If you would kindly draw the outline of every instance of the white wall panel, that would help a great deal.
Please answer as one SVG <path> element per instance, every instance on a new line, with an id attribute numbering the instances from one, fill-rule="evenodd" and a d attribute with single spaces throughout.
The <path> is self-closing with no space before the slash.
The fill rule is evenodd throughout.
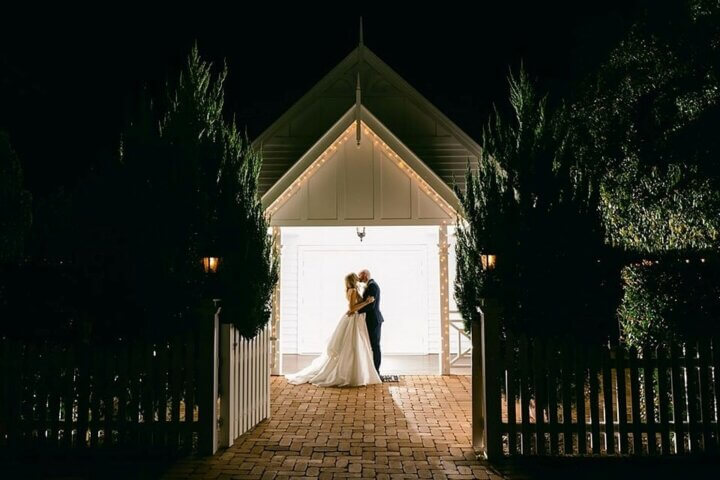
<path id="1" fill-rule="evenodd" d="M 367 227 L 363 242 L 359 241 L 354 227 L 282 227 L 281 327 L 282 354 L 313 353 L 318 347 L 313 347 L 312 342 L 323 343 L 345 310 L 343 278 L 346 273 L 369 267 L 382 290 L 382 309 L 386 322 L 383 327 L 382 343 L 385 353 L 438 353 L 439 330 L 439 277 L 437 257 L 437 227 L 409 226 L 405 227 Z"/>
<path id="2" fill-rule="evenodd" d="M 304 189 L 307 190 L 308 198 L 307 208 L 309 220 L 338 220 L 338 207 L 337 203 L 338 193 L 337 173 L 339 160 L 339 155 L 333 157 L 322 166 L 314 175 L 310 176 Z"/>
<path id="3" fill-rule="evenodd" d="M 348 140 L 343 142 L 326 157 L 324 163 L 317 161 L 296 177 L 302 180 L 289 200 L 280 199 L 276 211 L 272 214 L 271 223 L 276 226 L 349 226 L 361 224 L 368 225 L 437 225 L 456 220 L 435 202 L 435 193 L 429 194 L 420 187 L 420 182 L 405 159 L 402 169 L 398 164 L 397 156 L 393 157 L 369 134 L 364 135 L 359 146 L 354 139 L 349 139 L 350 134 L 343 134 Z"/>

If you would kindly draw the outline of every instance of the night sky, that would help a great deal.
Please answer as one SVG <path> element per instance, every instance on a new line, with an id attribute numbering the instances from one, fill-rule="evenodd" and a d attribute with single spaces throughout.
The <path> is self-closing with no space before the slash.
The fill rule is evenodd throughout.
<path id="1" fill-rule="evenodd" d="M 0 129 L 7 130 L 26 171 L 26 184 L 38 196 L 62 187 L 71 188 L 84 174 L 117 151 L 119 135 L 143 88 L 158 96 L 166 80 L 174 80 L 195 40 L 204 56 L 220 65 L 225 58 L 230 69 L 226 87 L 227 112 L 254 138 L 358 44 L 358 16 L 364 16 L 365 44 L 476 140 L 493 104 L 506 102 L 508 68 L 517 68 L 521 62 L 552 98 L 568 97 L 579 82 L 606 57 L 608 50 L 622 37 L 639 10 L 633 2 L 605 1 L 561 2 L 477 2 L 470 11 L 464 2 L 455 7 L 444 1 L 437 4 L 442 11 L 431 11 L 426 4 L 414 11 L 391 14 L 384 10 L 313 12 L 314 8 L 290 11 L 278 5 L 274 11 L 241 14 L 198 4 L 193 11 L 167 12 L 132 11 L 126 6 L 100 11 L 44 11 L 41 19 L 36 12 L 6 16 L 0 29 Z"/>

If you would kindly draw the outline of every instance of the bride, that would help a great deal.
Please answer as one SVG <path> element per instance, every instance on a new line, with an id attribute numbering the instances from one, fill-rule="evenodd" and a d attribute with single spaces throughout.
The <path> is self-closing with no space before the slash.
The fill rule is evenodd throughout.
<path id="1" fill-rule="evenodd" d="M 349 310 L 339 321 L 323 353 L 318 357 L 307 367 L 294 374 L 286 375 L 287 380 L 293 384 L 311 383 L 318 386 L 358 386 L 382 382 L 374 366 L 372 352 L 364 313 L 357 313 L 361 308 L 375 301 L 373 296 L 363 302 L 357 288 L 358 277 L 354 272 L 345 277 L 346 297 L 349 303 Z"/>

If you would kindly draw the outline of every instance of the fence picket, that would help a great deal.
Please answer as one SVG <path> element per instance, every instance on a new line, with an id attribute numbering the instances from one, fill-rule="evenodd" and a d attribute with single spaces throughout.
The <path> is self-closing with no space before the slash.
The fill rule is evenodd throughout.
<path id="1" fill-rule="evenodd" d="M 37 353 L 34 345 L 30 345 L 25 351 L 23 367 L 23 376 L 24 380 L 21 386 L 23 390 L 21 394 L 21 413 L 23 422 L 22 427 L 22 444 L 29 446 L 32 444 L 32 438 L 35 425 L 34 411 L 35 407 L 34 396 L 35 394 L 36 380 L 34 373 L 36 370 Z"/>
<path id="2" fill-rule="evenodd" d="M 241 337 L 238 329 L 234 329 L 234 349 L 235 353 L 234 358 L 234 381 L 235 387 L 233 395 L 234 403 L 234 429 L 233 427 L 236 437 L 242 435 L 241 426 L 241 415 L 240 402 L 242 386 L 241 357 Z"/>
<path id="3" fill-rule="evenodd" d="M 48 350 L 48 360 L 51 370 L 50 378 L 46 379 L 50 387 L 48 391 L 48 413 L 47 428 L 50 433 L 48 439 L 48 446 L 53 449 L 57 449 L 59 445 L 60 413 L 60 392 L 62 392 L 62 364 L 60 361 L 60 353 L 56 348 L 50 347 Z"/>
<path id="4" fill-rule="evenodd" d="M 250 406 L 251 384 L 251 355 L 250 340 L 245 339 L 245 357 L 246 355 L 245 364 L 245 377 L 243 411 L 244 422 L 245 424 L 243 430 L 245 432 L 249 430 L 250 426 Z"/>
<path id="5" fill-rule="evenodd" d="M 141 444 L 147 448 L 152 447 L 152 425 L 154 420 L 153 403 L 153 396 L 152 392 L 153 388 L 153 352 L 154 350 L 152 342 L 145 342 L 143 352 L 143 384 L 141 405 L 143 422 L 141 430 Z"/>
<path id="6" fill-rule="evenodd" d="M 117 388 L 118 410 L 115 423 L 117 427 L 118 436 L 117 437 L 117 444 L 121 446 L 127 445 L 128 439 L 128 433 L 127 431 L 129 424 L 127 416 L 128 414 L 128 391 L 131 387 L 131 379 L 129 373 L 130 351 L 129 344 L 125 342 L 119 350 L 117 360 L 117 366 L 118 384 Z"/>
<path id="7" fill-rule="evenodd" d="M 117 385 L 116 380 L 116 348 L 110 348 L 103 357 L 106 358 L 104 377 L 103 413 L 103 446 L 109 449 L 113 444 L 113 431 L 112 427 L 115 414 L 115 394 Z"/>
<path id="8" fill-rule="evenodd" d="M 669 414 L 669 402 L 670 402 L 667 378 L 667 366 L 666 353 L 664 348 L 660 347 L 656 350 L 658 377 L 658 397 L 660 420 L 659 428 L 661 439 L 661 451 L 663 455 L 669 455 L 671 451 L 670 444 L 669 427 L 670 423 Z"/>
<path id="9" fill-rule="evenodd" d="M 700 395 L 701 406 L 700 411 L 701 415 L 703 442 L 703 451 L 708 452 L 713 451 L 713 444 L 711 418 L 711 411 L 714 406 L 714 400 L 710 395 L 710 388 L 711 376 L 709 367 L 710 349 L 709 339 L 705 338 L 701 338 L 699 342 L 699 373 Z"/>
<path id="10" fill-rule="evenodd" d="M 531 455 L 531 436 L 529 412 L 530 406 L 530 380 L 528 354 L 528 347 L 529 343 L 526 335 L 520 335 L 520 394 L 521 400 L 520 404 L 521 410 L 521 425 L 522 423 L 521 435 L 522 455 Z"/>
<path id="11" fill-rule="evenodd" d="M 542 339 L 535 339 L 533 342 L 533 363 L 532 367 L 535 392 L 535 416 L 536 438 L 536 453 L 539 455 L 545 455 L 546 450 L 545 445 L 545 430 L 544 426 L 545 416 L 545 397 L 546 367 L 544 364 L 544 345 Z"/>
<path id="12" fill-rule="evenodd" d="M 253 366 L 252 370 L 253 386 L 251 398 L 252 405 L 251 409 L 252 415 L 251 429 L 257 422 L 257 411 L 258 407 L 257 396 L 259 389 L 258 385 L 259 381 L 258 370 L 259 364 L 259 360 L 258 340 L 256 335 L 252 341 L 252 350 Z"/>
<path id="13" fill-rule="evenodd" d="M 49 353 L 49 360 L 52 370 L 51 376 L 48 380 L 50 386 L 48 398 L 48 423 L 47 427 L 51 433 L 49 440 L 49 446 L 54 449 L 59 448 L 60 434 L 60 393 L 64 391 L 62 377 L 62 370 L 63 366 L 61 352 L 57 348 L 51 347 Z"/>
<path id="14" fill-rule="evenodd" d="M 238 350 L 239 354 L 237 359 L 238 365 L 238 373 L 239 377 L 238 382 L 238 396 L 237 400 L 238 408 L 237 418 L 238 426 L 238 434 L 242 435 L 245 431 L 244 412 L 245 375 L 244 365 L 245 359 L 245 350 L 244 345 L 245 341 L 244 337 L 240 336 L 238 338 Z"/>
<path id="15" fill-rule="evenodd" d="M 559 454 L 558 447 L 558 403 L 557 399 L 558 383 L 557 345 L 551 338 L 546 347 L 547 385 L 547 393 L 548 425 L 550 441 L 550 450 L 551 454 L 555 455 Z"/>
<path id="16" fill-rule="evenodd" d="M 80 348 L 79 356 L 80 360 L 79 367 L 79 382 L 78 405 L 78 426 L 77 431 L 78 443 L 78 447 L 83 448 L 87 446 L 88 425 L 89 403 L 90 379 L 90 370 L 89 366 L 90 362 L 88 345 L 82 344 Z"/>
<path id="17" fill-rule="evenodd" d="M 6 447 L 8 439 L 8 427 L 9 415 L 8 408 L 9 404 L 8 391 L 9 390 L 8 381 L 9 370 L 7 365 L 10 357 L 8 350 L 9 343 L 4 336 L 0 336 L 0 448 Z"/>
<path id="18" fill-rule="evenodd" d="M 262 378 L 263 380 L 263 413 L 262 418 L 265 419 L 270 415 L 270 388 L 269 384 L 270 376 L 270 356 L 269 345 L 270 347 L 269 339 L 270 335 L 269 322 L 264 328 L 262 344 L 263 346 L 263 361 L 264 369 Z"/>
<path id="19" fill-rule="evenodd" d="M 583 455 L 587 454 L 587 431 L 585 405 L 585 389 L 586 367 L 586 353 L 584 349 L 576 345 L 575 352 L 575 365 L 576 399 L 577 420 L 578 434 L 578 454 Z"/>
<path id="20" fill-rule="evenodd" d="M 625 361 L 625 350 L 619 346 L 615 346 L 615 356 L 616 377 L 617 393 L 618 419 L 619 444 L 618 449 L 619 453 L 625 455 L 629 453 L 627 415 L 627 397 Z"/>
<path id="21" fill-rule="evenodd" d="M 104 357 L 98 349 L 92 348 L 91 380 L 90 393 L 91 398 L 90 405 L 90 445 L 93 449 L 98 447 L 101 428 L 100 411 L 100 403 L 101 393 L 104 387 L 103 383 L 104 363 L 102 360 Z"/>
<path id="22" fill-rule="evenodd" d="M 589 401 L 591 424 L 592 454 L 601 454 L 599 415 L 599 383 L 598 379 L 599 371 L 599 350 L 593 346 L 589 349 L 588 362 L 589 388 L 590 394 Z"/>
<path id="23" fill-rule="evenodd" d="M 22 398 L 23 358 L 23 348 L 19 341 L 11 341 L 12 360 L 9 364 L 10 374 L 10 379 L 9 399 L 11 406 L 9 409 L 8 429 L 10 434 L 10 447 L 20 447 L 22 433 L 20 423 L 22 412 Z"/>
<path id="24" fill-rule="evenodd" d="M 720 452 L 720 337 L 715 335 L 712 339 L 712 358 L 713 380 L 714 378 L 713 389 L 717 407 L 715 411 L 715 427 L 714 431 L 715 437 L 714 445 L 712 446 L 714 453 Z"/>
<path id="25" fill-rule="evenodd" d="M 675 441 L 676 453 L 681 454 L 685 452 L 684 428 L 684 423 L 686 419 L 685 398 L 685 391 L 684 381 L 681 368 L 679 347 L 676 345 L 671 345 L 671 374 L 673 407 L 673 426 Z"/>
<path id="26" fill-rule="evenodd" d="M 260 368 L 258 368 L 259 380 L 257 400 L 258 400 L 258 413 L 257 424 L 265 417 L 265 342 L 265 329 L 263 328 L 258 335 L 258 347 L 260 359 Z"/>
<path id="27" fill-rule="evenodd" d="M 76 347 L 72 345 L 64 351 L 64 365 L 65 369 L 63 399 L 63 410 L 64 414 L 63 431 L 61 446 L 65 448 L 71 448 L 73 444 L 74 416 L 74 408 L 76 396 L 76 361 Z"/>
<path id="28" fill-rule="evenodd" d="M 568 337 L 565 337 L 562 344 L 562 401 L 563 423 L 563 448 L 565 456 L 573 454 L 573 444 L 572 399 L 571 384 L 573 372 L 573 344 Z"/>
<path id="29" fill-rule="evenodd" d="M 0 404 L 0 447 L 8 448 L 10 440 L 10 429 L 9 425 L 11 416 L 10 405 L 11 405 L 10 386 L 10 362 L 12 357 L 10 350 L 10 342 L 7 338 L 0 336 Z"/>
<path id="30" fill-rule="evenodd" d="M 612 373 L 610 357 L 610 353 L 608 348 L 603 347 L 601 351 L 602 374 L 603 388 L 604 423 L 605 429 L 605 448 L 606 454 L 611 455 L 615 454 L 614 414 L 613 406 L 614 402 L 613 389 Z"/>
<path id="31" fill-rule="evenodd" d="M 243 363 L 244 381 L 242 387 L 242 405 L 243 433 L 249 430 L 250 426 L 250 404 L 251 366 L 251 343 L 249 339 L 243 337 L 243 356 L 244 358 Z"/>
<path id="32" fill-rule="evenodd" d="M 37 366 L 35 371 L 37 375 L 34 401 L 37 418 L 35 425 L 38 437 L 40 448 L 47 447 L 47 440 L 46 436 L 47 430 L 47 384 L 49 376 L 48 347 L 47 342 L 43 342 L 38 349 L 37 356 Z"/>
<path id="33" fill-rule="evenodd" d="M 184 371 L 185 375 L 184 392 L 184 428 L 184 451 L 191 451 L 193 447 L 194 414 L 196 394 L 195 393 L 195 370 L 197 363 L 197 358 L 195 344 L 195 338 L 192 331 L 188 330 L 185 335 L 185 344 L 186 348 L 185 355 L 185 367 Z"/>
<path id="34" fill-rule="evenodd" d="M 168 375 L 169 363 L 168 341 L 164 339 L 157 344 L 157 355 L 155 358 L 155 362 L 157 374 L 153 385 L 156 387 L 157 395 L 157 421 L 154 426 L 154 445 L 160 447 L 164 447 L 168 444 L 166 436 L 167 432 L 168 389 L 169 379 Z"/>
<path id="35" fill-rule="evenodd" d="M 252 405 L 252 426 L 254 427 L 258 420 L 258 404 L 257 397 L 259 390 L 259 384 L 258 369 L 260 361 L 259 357 L 258 340 L 257 335 L 253 338 L 252 345 L 252 350 L 253 366 L 252 370 L 253 386 L 251 399 Z"/>
<path id="36" fill-rule="evenodd" d="M 631 348 L 629 354 L 629 361 L 631 389 L 632 420 L 633 434 L 633 452 L 636 456 L 642 454 L 641 412 L 640 409 L 640 398 L 639 375 L 637 349 Z"/>
<path id="37" fill-rule="evenodd" d="M 12 439 L 12 433 L 10 425 L 12 416 L 12 407 L 11 382 L 10 378 L 11 372 L 11 368 L 10 364 L 12 360 L 11 342 L 9 338 L 0 337 L 0 379 L 2 391 L 0 393 L 0 423 L 0 447 L 6 448 L 10 447 Z"/>
<path id="38" fill-rule="evenodd" d="M 643 359 L 642 363 L 643 373 L 645 420 L 647 432 L 647 436 L 648 454 L 652 456 L 656 454 L 655 406 L 654 399 L 654 374 L 652 364 L 652 351 L 651 347 L 646 345 L 642 349 L 642 355 Z"/>
<path id="39" fill-rule="evenodd" d="M 143 378 L 144 365 L 143 361 L 145 349 L 145 345 L 141 342 L 137 342 L 133 345 L 132 352 L 131 373 L 132 385 L 133 387 L 131 396 L 132 400 L 130 405 L 131 425 L 129 436 L 129 443 L 142 445 L 142 429 L 144 425 L 140 421 L 144 410 L 142 407 L 145 395 L 144 389 L 146 381 Z"/>
<path id="40" fill-rule="evenodd" d="M 698 392 L 697 379 L 696 355 L 697 351 L 695 342 L 689 341 L 685 346 L 685 359 L 687 386 L 688 422 L 688 430 L 690 438 L 690 453 L 696 453 L 700 451 L 700 432 L 698 428 L 699 416 L 697 401 Z"/>
<path id="41" fill-rule="evenodd" d="M 171 367 L 169 372 L 171 385 L 170 404 L 170 426 L 168 430 L 168 445 L 171 451 L 177 451 L 179 444 L 179 440 L 181 433 L 180 429 L 181 425 L 180 420 L 180 405 L 182 386 L 182 357 L 183 351 L 182 336 L 175 334 L 170 341 L 170 363 Z"/>
<path id="42" fill-rule="evenodd" d="M 514 352 L 515 344 L 515 338 L 512 332 L 507 332 L 505 343 L 506 389 L 508 428 L 508 442 L 509 454 L 513 455 L 517 454 L 517 440 L 516 407 L 516 379 L 515 375 L 516 365 Z"/>

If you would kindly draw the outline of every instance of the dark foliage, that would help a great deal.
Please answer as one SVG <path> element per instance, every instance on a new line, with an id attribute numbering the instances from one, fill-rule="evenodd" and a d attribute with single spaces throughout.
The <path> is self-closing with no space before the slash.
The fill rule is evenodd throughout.
<path id="1" fill-rule="evenodd" d="M 686 338 L 699 338 L 718 333 L 720 329 L 720 270 L 717 265 L 703 257 L 690 259 L 671 258 L 666 257 L 661 260 L 639 262 L 626 266 L 621 273 L 625 286 L 623 300 L 619 310 L 622 326 L 623 336 L 629 345 L 640 347 L 644 345 L 668 345 Z"/>
<path id="2" fill-rule="evenodd" d="M 617 260 L 603 242 L 603 233 L 587 192 L 577 187 L 581 182 L 574 182 L 579 171 L 568 149 L 569 126 L 562 110 L 551 114 L 546 107 L 546 99 L 538 95 L 526 74 L 522 70 L 517 78 L 510 76 L 510 101 L 515 117 L 507 119 L 496 113 L 483 134 L 483 153 L 478 172 L 468 171 L 466 190 L 457 192 L 462 201 L 466 223 L 458 229 L 456 297 L 466 321 L 471 319 L 484 296 L 500 299 L 505 326 L 535 335 L 575 334 L 578 338 L 603 339 L 617 330 L 613 320 L 614 300 L 619 294 L 617 280 Z M 493 270 L 482 270 L 481 253 L 497 254 L 497 267 Z"/>
<path id="3" fill-rule="evenodd" d="M 718 264 L 712 261 L 702 266 L 696 259 L 703 257 L 717 256 L 720 244 L 720 138 L 716 133 L 720 120 L 720 3 L 700 0 L 654 3 L 616 48 L 591 82 L 584 99 L 573 107 L 573 147 L 581 163 L 590 191 L 598 191 L 598 204 L 608 242 L 629 252 L 637 261 L 625 268 L 622 275 L 625 293 L 618 311 L 626 338 L 631 343 L 662 343 L 691 331 L 697 333 L 717 323 L 717 295 L 712 295 Z M 643 267 L 639 259 L 653 260 L 653 268 Z M 690 264 L 677 266 L 677 262 L 686 258 L 694 259 Z"/>
<path id="4" fill-rule="evenodd" d="M 587 177 L 599 191 L 599 202 L 608 242 L 626 249 L 646 253 L 658 253 L 691 249 L 717 249 L 720 242 L 720 164 L 717 160 L 720 146 L 717 128 L 720 118 L 720 5 L 716 2 L 686 0 L 653 4 L 624 40 L 615 48 L 586 91 L 585 100 L 575 105 L 573 117 L 576 153 L 590 173 Z"/>
<path id="5" fill-rule="evenodd" d="M 41 204 L 38 213 L 44 220 L 33 236 L 34 260 L 31 273 L 19 272 L 16 282 L 33 294 L 24 294 L 22 287 L 15 290 L 14 311 L 19 313 L 26 302 L 44 303 L 43 312 L 25 309 L 35 316 L 54 318 L 56 333 L 71 329 L 77 338 L 103 342 L 136 336 L 159 339 L 167 334 L 211 319 L 215 309 L 213 298 L 223 298 L 223 320 L 235 323 L 244 335 L 251 337 L 269 320 L 269 303 L 278 275 L 268 228 L 257 194 L 257 176 L 262 160 L 234 126 L 223 119 L 225 69 L 215 76 L 211 65 L 203 61 L 195 47 L 175 86 L 168 86 L 169 97 L 156 103 L 143 98 L 131 124 L 123 132 L 119 153 L 83 179 L 71 196 L 61 194 Z M 202 272 L 202 256 L 222 257 L 220 273 L 211 277 Z M 41 289 L 29 287 L 33 278 Z"/>
<path id="6" fill-rule="evenodd" d="M 24 188 L 22 167 L 19 160 L 10 143 L 9 135 L 0 130 L 0 265 L 15 264 L 23 261 L 26 240 L 32 220 L 31 209 L 32 198 L 29 192 Z"/>

